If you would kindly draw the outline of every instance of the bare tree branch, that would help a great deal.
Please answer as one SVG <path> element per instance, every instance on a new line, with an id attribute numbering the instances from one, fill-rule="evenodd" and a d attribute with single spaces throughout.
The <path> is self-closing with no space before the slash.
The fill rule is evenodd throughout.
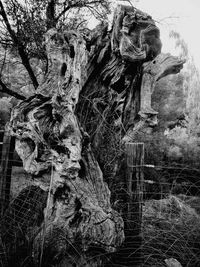
<path id="1" fill-rule="evenodd" d="M 1 79 L 0 77 L 0 84 L 1 88 L 0 92 L 2 92 L 15 97 L 16 98 L 21 100 L 25 100 L 26 98 L 26 97 L 10 89 L 5 85 Z"/>
<path id="2" fill-rule="evenodd" d="M 55 17 L 55 13 L 56 9 L 55 11 L 56 0 L 50 0 L 48 3 L 46 10 L 46 22 L 47 30 L 51 28 L 56 26 L 57 21 Z"/>
<path id="3" fill-rule="evenodd" d="M 3 19 L 7 29 L 13 41 L 16 45 L 18 49 L 18 52 L 21 58 L 23 64 L 29 74 L 31 80 L 35 89 L 38 87 L 38 82 L 36 77 L 29 62 L 28 56 L 25 50 L 23 45 L 17 37 L 16 34 L 13 29 L 12 29 L 8 19 L 5 11 L 1 0 L 0 1 L 0 15 L 1 15 Z"/>
<path id="4" fill-rule="evenodd" d="M 56 18 L 56 22 L 70 9 L 80 7 L 87 7 L 88 3 L 90 5 L 100 4 L 101 2 L 98 0 L 93 0 L 95 1 L 91 1 L 87 3 L 87 1 L 78 1 L 73 4 L 71 4 L 69 3 L 60 13 Z"/>
<path id="5" fill-rule="evenodd" d="M 57 21 L 71 8 L 73 7 L 69 6 L 66 6 L 68 7 L 64 8 L 62 12 L 60 12 L 60 14 L 56 17 L 56 21 Z"/>

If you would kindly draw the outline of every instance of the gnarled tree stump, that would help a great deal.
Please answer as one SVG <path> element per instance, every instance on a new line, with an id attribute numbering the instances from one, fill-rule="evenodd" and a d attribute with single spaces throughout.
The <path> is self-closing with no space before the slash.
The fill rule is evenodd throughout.
<path id="1" fill-rule="evenodd" d="M 168 55 L 162 60 L 160 59 L 161 45 L 159 30 L 150 16 L 133 7 L 119 6 L 115 12 L 112 30 L 108 32 L 107 25 L 100 25 L 88 34 L 71 31 L 62 32 L 55 29 L 50 29 L 45 36 L 49 68 L 44 80 L 40 85 L 35 96 L 21 102 L 13 111 L 10 126 L 13 134 L 17 138 L 16 149 L 23 162 L 24 169 L 33 175 L 33 184 L 45 192 L 49 192 L 48 205 L 45 211 L 45 231 L 40 231 L 35 238 L 35 258 L 39 261 L 38 251 L 43 248 L 43 266 L 45 266 L 47 258 L 51 259 L 51 264 L 61 262 L 69 267 L 74 261 L 79 266 L 84 266 L 86 258 L 89 266 L 101 266 L 94 256 L 94 251 L 101 251 L 108 253 L 116 251 L 124 242 L 123 220 L 119 213 L 112 208 L 110 191 L 105 181 L 111 186 L 117 170 L 121 166 L 118 160 L 122 153 L 122 144 L 134 140 L 135 132 L 140 131 L 141 127 L 154 127 L 157 113 L 151 107 L 151 95 L 154 89 L 155 82 L 162 77 L 171 73 L 177 73 L 182 67 L 184 62 Z"/>

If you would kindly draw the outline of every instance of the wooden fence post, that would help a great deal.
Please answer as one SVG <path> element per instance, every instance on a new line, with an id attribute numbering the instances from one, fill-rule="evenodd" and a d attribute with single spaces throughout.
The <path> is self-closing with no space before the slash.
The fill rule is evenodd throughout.
<path id="1" fill-rule="evenodd" d="M 4 130 L 1 129 L 0 132 L 0 162 L 1 164 L 2 152 L 3 140 L 4 134 Z"/>
<path id="2" fill-rule="evenodd" d="M 12 164 L 13 156 L 15 145 L 15 138 L 10 135 L 9 131 L 6 126 L 4 134 L 2 148 L 1 161 L 1 165 L 0 174 L 1 174 L 0 181 L 0 215 L 2 216 L 9 203 L 10 195 L 11 176 L 12 172 Z"/>
<path id="3" fill-rule="evenodd" d="M 142 237 L 142 213 L 143 201 L 144 179 L 143 169 L 144 163 L 144 143 L 127 143 L 126 146 L 126 178 L 127 200 L 127 207 L 124 212 L 125 232 L 125 245 L 127 249 L 127 261 L 126 266 L 142 266 L 143 262 L 142 243 L 143 238 Z"/>

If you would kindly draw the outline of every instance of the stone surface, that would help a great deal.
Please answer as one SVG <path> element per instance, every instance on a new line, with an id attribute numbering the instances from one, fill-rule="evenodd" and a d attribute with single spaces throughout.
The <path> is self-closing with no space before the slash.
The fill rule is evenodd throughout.
<path id="1" fill-rule="evenodd" d="M 176 260 L 177 259 L 172 258 L 168 258 L 170 259 L 165 259 L 165 264 L 166 262 L 167 267 L 182 267 L 182 265 L 180 264 L 181 263 Z"/>

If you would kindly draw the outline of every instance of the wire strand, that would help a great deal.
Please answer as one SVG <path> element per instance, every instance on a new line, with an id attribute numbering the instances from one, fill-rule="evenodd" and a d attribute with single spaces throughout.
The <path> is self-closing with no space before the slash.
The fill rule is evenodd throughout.
<path id="1" fill-rule="evenodd" d="M 51 191 L 53 183 L 53 178 L 54 174 L 53 167 L 53 163 L 52 161 L 51 171 L 51 175 L 49 189 L 48 193 L 46 209 L 44 218 L 44 222 L 42 232 L 42 237 L 41 252 L 40 256 L 39 267 L 42 267 L 42 262 L 44 246 L 45 237 L 47 222 L 48 213 L 50 204 L 51 195 Z"/>

